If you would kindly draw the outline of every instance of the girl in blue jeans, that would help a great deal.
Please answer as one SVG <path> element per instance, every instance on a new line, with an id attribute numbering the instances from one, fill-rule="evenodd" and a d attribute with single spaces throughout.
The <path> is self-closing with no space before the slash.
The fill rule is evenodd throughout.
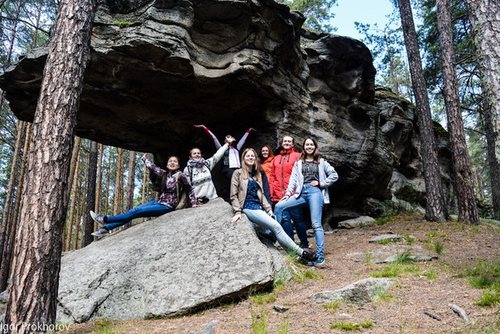
<path id="1" fill-rule="evenodd" d="M 133 208 L 126 212 L 115 216 L 108 216 L 90 211 L 90 216 L 99 224 L 103 226 L 91 234 L 97 237 L 105 235 L 111 230 L 127 223 L 136 218 L 143 217 L 156 217 L 174 210 L 178 204 L 179 200 L 178 195 L 185 191 L 188 193 L 191 204 L 194 207 L 198 206 L 198 202 L 195 196 L 193 189 L 187 179 L 186 175 L 179 171 L 179 161 L 178 157 L 174 156 L 169 157 L 167 164 L 167 170 L 162 169 L 146 158 L 145 154 L 142 159 L 151 172 L 161 178 L 162 189 L 158 200 L 153 200 Z"/>
<path id="2" fill-rule="evenodd" d="M 314 255 L 299 247 L 285 232 L 282 227 L 273 217 L 271 206 L 266 198 L 263 194 L 262 172 L 257 159 L 257 152 L 253 149 L 249 148 L 244 150 L 241 158 L 242 162 L 242 166 L 233 173 L 231 180 L 231 187 L 230 196 L 234 214 L 231 222 L 234 223 L 241 219 L 241 214 L 244 213 L 251 222 L 256 224 L 265 229 L 270 229 L 274 234 L 277 240 L 282 246 L 288 250 L 292 250 L 305 260 L 312 261 L 316 259 Z"/>
<path id="3" fill-rule="evenodd" d="M 295 162 L 290 179 L 289 184 L 284 197 L 276 204 L 274 213 L 277 221 L 281 222 L 283 215 L 283 211 L 291 208 L 305 206 L 309 206 L 310 215 L 316 243 L 316 255 L 317 259 L 313 262 L 315 266 L 325 266 L 324 249 L 324 231 L 322 225 L 322 216 L 323 204 L 330 203 L 327 188 L 337 181 L 338 176 L 334 168 L 326 161 L 320 157 L 317 142 L 311 138 L 307 138 L 303 144 L 301 158 Z"/>

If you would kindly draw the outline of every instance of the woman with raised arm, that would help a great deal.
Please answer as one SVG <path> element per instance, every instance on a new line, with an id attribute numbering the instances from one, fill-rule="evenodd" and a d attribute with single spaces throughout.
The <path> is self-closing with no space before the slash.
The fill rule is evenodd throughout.
<path id="1" fill-rule="evenodd" d="M 246 215 L 249 220 L 265 229 L 270 229 L 274 234 L 277 240 L 285 249 L 293 251 L 306 261 L 313 261 L 317 258 L 312 254 L 298 246 L 285 232 L 279 223 L 273 219 L 273 215 L 271 205 L 263 194 L 263 190 L 261 169 L 257 160 L 257 154 L 254 149 L 250 148 L 244 150 L 242 156 L 242 167 L 234 172 L 231 181 L 231 204 L 234 212 L 234 216 L 230 221 L 234 223 L 241 219 L 242 213 Z"/>
<path id="2" fill-rule="evenodd" d="M 240 152 L 250 133 L 256 130 L 250 127 L 236 144 L 235 138 L 231 135 L 226 135 L 225 140 L 229 144 L 229 148 L 225 152 L 223 156 L 222 174 L 223 174 L 225 181 L 222 188 L 220 189 L 221 193 L 221 197 L 228 201 L 230 194 L 229 185 L 233 172 L 237 169 L 241 167 Z M 195 128 L 201 128 L 211 137 L 214 142 L 215 148 L 218 149 L 222 146 L 219 141 L 215 135 L 209 128 L 202 124 L 198 125 L 194 125 Z"/>
<path id="3" fill-rule="evenodd" d="M 103 236 L 113 229 L 123 225 L 136 218 L 143 217 L 156 217 L 167 213 L 176 209 L 180 199 L 181 192 L 186 192 L 193 207 L 199 206 L 193 189 L 187 179 L 186 175 L 179 171 L 179 159 L 175 156 L 169 156 L 167 164 L 167 170 L 162 169 L 146 158 L 146 154 L 141 158 L 152 173 L 161 178 L 161 192 L 158 200 L 152 200 L 148 202 L 131 209 L 124 213 L 113 216 L 107 216 L 103 214 L 90 211 L 91 218 L 102 226 L 96 231 L 91 234 L 94 236 L 99 237 Z"/>
<path id="4" fill-rule="evenodd" d="M 334 168 L 325 160 L 320 157 L 318 146 L 316 141 L 311 138 L 306 138 L 302 146 L 303 151 L 300 159 L 295 162 L 287 189 L 284 197 L 276 204 L 274 213 L 278 222 L 281 222 L 283 211 L 295 207 L 308 206 L 310 211 L 311 223 L 314 230 L 314 234 L 316 243 L 316 255 L 317 259 L 312 264 L 320 267 L 325 265 L 324 250 L 324 233 L 322 225 L 322 216 L 323 204 L 329 204 L 329 195 L 327 189 L 329 187 L 338 180 L 338 176 Z"/>
<path id="5" fill-rule="evenodd" d="M 234 137 L 228 137 L 224 145 L 220 147 L 212 157 L 208 159 L 203 158 L 200 149 L 195 147 L 190 150 L 189 160 L 186 167 L 184 169 L 184 173 L 193 187 L 197 199 L 202 202 L 207 202 L 207 201 L 218 197 L 212 178 L 211 172 L 214 167 L 222 158 L 229 146 L 229 142 L 234 142 Z"/>

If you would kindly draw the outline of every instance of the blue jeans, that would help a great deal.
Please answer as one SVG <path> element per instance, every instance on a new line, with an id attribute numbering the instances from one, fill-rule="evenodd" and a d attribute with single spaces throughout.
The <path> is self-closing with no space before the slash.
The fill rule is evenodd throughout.
<path id="1" fill-rule="evenodd" d="M 292 209 L 283 211 L 281 224 L 283 228 L 289 237 L 293 240 L 294 238 L 293 226 L 294 226 L 298 237 L 300 241 L 300 248 L 309 248 L 309 245 L 307 237 L 307 226 L 304 220 L 304 208 L 296 208 Z M 293 224 L 291 223 L 293 219 Z"/>
<path id="2" fill-rule="evenodd" d="M 324 259 L 324 231 L 321 223 L 322 221 L 323 196 L 320 188 L 309 185 L 304 185 L 302 192 L 298 198 L 291 196 L 288 200 L 279 202 L 276 204 L 274 212 L 277 221 L 281 222 L 284 214 L 284 210 L 299 207 L 308 206 L 310 211 L 312 228 L 314 229 L 314 233 L 316 244 L 316 254 L 319 259 Z"/>
<path id="3" fill-rule="evenodd" d="M 279 244 L 288 250 L 291 250 L 295 252 L 300 255 L 302 254 L 302 250 L 285 232 L 280 224 L 266 213 L 265 211 L 261 210 L 257 210 L 243 209 L 243 213 L 247 216 L 250 221 L 260 226 L 265 229 L 270 229 L 274 234 Z"/>
<path id="4" fill-rule="evenodd" d="M 103 227 L 108 230 L 108 231 L 123 225 L 136 218 L 143 217 L 157 217 L 164 214 L 174 210 L 172 207 L 158 203 L 155 199 L 150 201 L 133 208 L 126 212 L 115 216 L 106 216 L 105 221 L 107 223 Z"/>

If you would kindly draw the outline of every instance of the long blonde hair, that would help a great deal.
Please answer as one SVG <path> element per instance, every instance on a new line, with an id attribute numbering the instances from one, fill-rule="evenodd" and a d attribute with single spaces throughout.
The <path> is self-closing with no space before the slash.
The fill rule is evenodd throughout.
<path id="1" fill-rule="evenodd" d="M 260 164 L 258 159 L 258 155 L 256 151 L 252 148 L 248 148 L 243 151 L 243 152 L 241 156 L 241 168 L 244 181 L 245 179 L 246 181 L 249 177 L 249 173 L 253 171 L 254 175 L 255 179 L 260 182 L 262 181 Z M 245 155 L 250 151 L 254 152 L 255 157 L 255 161 L 254 163 L 253 170 L 254 171 L 249 170 L 249 167 L 245 164 L 244 159 Z"/>

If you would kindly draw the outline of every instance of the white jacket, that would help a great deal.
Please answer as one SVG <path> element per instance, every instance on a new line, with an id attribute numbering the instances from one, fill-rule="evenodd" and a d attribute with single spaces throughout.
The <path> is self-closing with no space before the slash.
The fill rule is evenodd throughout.
<path id="1" fill-rule="evenodd" d="M 332 184 L 338 180 L 338 175 L 334 168 L 325 160 L 322 158 L 320 158 L 318 169 L 319 173 L 319 186 L 322 191 L 323 196 L 325 205 L 330 203 L 329 194 L 327 190 Z M 302 167 L 303 163 L 302 159 L 298 159 L 295 163 L 293 167 L 288 187 L 286 192 L 286 196 L 296 195 L 296 197 L 300 196 L 304 183 L 304 178 L 302 172 Z"/>

